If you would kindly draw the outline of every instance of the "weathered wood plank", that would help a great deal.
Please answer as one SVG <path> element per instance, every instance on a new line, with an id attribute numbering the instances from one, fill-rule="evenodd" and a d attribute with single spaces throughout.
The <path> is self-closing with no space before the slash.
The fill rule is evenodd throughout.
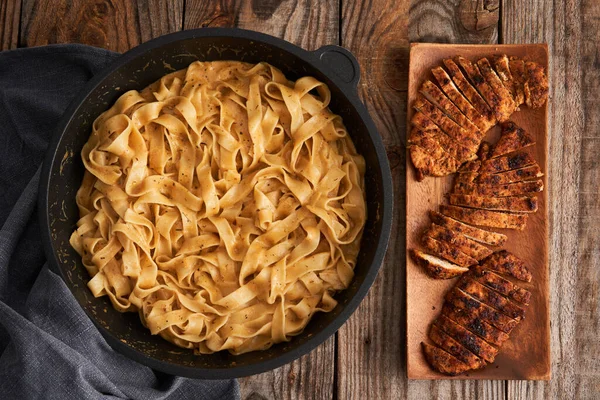
<path id="1" fill-rule="evenodd" d="M 17 48 L 20 23 L 19 19 L 21 7 L 21 0 L 0 0 L 0 51 L 5 50 L 13 49 Z"/>
<path id="2" fill-rule="evenodd" d="M 143 42 L 158 36 L 182 29 L 183 11 L 183 0 L 166 1 L 156 0 L 143 1 L 139 0 L 134 2 L 125 0 L 107 1 L 60 0 L 52 1 L 23 0 L 21 24 L 20 46 L 27 47 L 58 43 L 81 43 L 116 51 L 123 52 Z"/>
<path id="3" fill-rule="evenodd" d="M 409 38 L 411 42 L 458 43 L 496 43 L 498 36 L 498 25 L 500 5 L 500 0 L 410 0 L 410 11 Z"/>
<path id="4" fill-rule="evenodd" d="M 306 49 L 311 50 L 327 44 L 338 44 L 339 1 L 324 1 L 312 0 L 259 2 L 255 1 L 217 1 L 187 0 L 185 9 L 184 28 L 189 29 L 201 27 L 236 27 L 258 31 L 285 39 Z M 283 367 L 263 374 L 241 379 L 240 383 L 243 399 L 327 399 L 333 397 L 335 337 L 332 337 L 311 353 Z"/>
<path id="5" fill-rule="evenodd" d="M 600 358 L 600 339 L 597 333 L 600 326 L 600 273 L 600 245 L 598 241 L 600 221 L 599 180 L 600 176 L 600 128 L 598 124 L 600 117 L 595 94 L 600 90 L 600 73 L 597 66 L 600 48 L 598 44 L 600 9 L 598 2 L 574 0 L 556 3 L 531 0 L 523 1 L 512 0 L 503 2 L 502 29 L 504 42 L 548 42 L 552 56 L 550 74 L 552 100 L 549 104 L 550 146 L 549 186 L 551 235 L 551 280 L 553 297 L 551 301 L 553 357 L 553 376 L 551 382 L 508 382 L 508 396 L 515 399 L 580 398 L 594 399 L 600 397 Z"/>
<path id="6" fill-rule="evenodd" d="M 328 1 L 310 0 L 281 0 L 259 1 L 221 0 L 217 1 L 187 0 L 184 25 L 184 29 L 189 29 L 201 27 L 238 27 L 257 31 L 285 39 L 308 50 L 312 50 L 327 44 L 338 44 L 339 28 L 339 0 Z"/>

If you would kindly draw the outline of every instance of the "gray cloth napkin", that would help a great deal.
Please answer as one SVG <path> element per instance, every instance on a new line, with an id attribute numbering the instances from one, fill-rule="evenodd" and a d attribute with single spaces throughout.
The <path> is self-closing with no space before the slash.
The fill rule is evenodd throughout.
<path id="1" fill-rule="evenodd" d="M 116 58 L 119 54 L 81 45 L 57 45 L 0 52 L 0 227 L 0 360 L 0 399 L 88 399 L 111 398 L 140 399 L 239 399 L 239 388 L 235 380 L 203 381 L 172 376 L 157 372 L 133 361 L 112 350 L 79 306 L 60 277 L 50 270 L 42 249 L 36 204 L 41 163 L 50 138 L 61 115 L 73 97 L 89 79 Z"/>

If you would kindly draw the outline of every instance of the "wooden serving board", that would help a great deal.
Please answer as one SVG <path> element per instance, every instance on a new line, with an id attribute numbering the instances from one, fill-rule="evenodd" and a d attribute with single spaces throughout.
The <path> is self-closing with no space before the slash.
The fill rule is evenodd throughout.
<path id="1" fill-rule="evenodd" d="M 422 269 L 411 260 L 407 251 L 407 373 L 409 379 L 499 379 L 550 380 L 550 328 L 549 301 L 547 176 L 543 176 L 544 191 L 538 194 L 539 210 L 529 216 L 525 230 L 517 231 L 502 229 L 494 230 L 508 235 L 508 241 L 503 247 L 493 248 L 495 250 L 506 249 L 525 261 L 533 276 L 532 283 L 518 283 L 532 292 L 532 300 L 526 311 L 526 317 L 512 332 L 509 339 L 501 348 L 495 362 L 478 371 L 472 371 L 462 376 L 452 377 L 440 374 L 431 369 L 423 355 L 420 343 L 424 341 L 431 343 L 428 338 L 428 331 L 431 323 L 439 314 L 447 291 L 456 283 L 456 279 L 448 280 L 435 280 L 427 276 Z M 407 129 L 410 129 L 410 120 L 414 111 L 411 105 L 425 79 L 435 81 L 430 71 L 432 67 L 441 65 L 444 58 L 461 55 L 473 61 L 501 53 L 534 61 L 548 68 L 548 45 L 454 45 L 417 43 L 411 45 L 409 75 Z M 450 191 L 454 175 L 441 178 L 426 177 L 421 183 L 416 180 L 416 174 L 407 152 L 406 208 L 407 216 L 407 249 L 420 248 L 419 238 L 424 229 L 431 224 L 427 213 L 431 209 L 438 209 L 439 204 L 448 204 L 444 195 Z M 534 110 L 522 105 L 520 110 L 512 115 L 511 120 L 531 134 L 537 140 L 532 152 L 545 174 L 547 174 L 547 106 Z M 496 125 L 486 136 L 487 140 L 495 144 L 501 130 Z"/>

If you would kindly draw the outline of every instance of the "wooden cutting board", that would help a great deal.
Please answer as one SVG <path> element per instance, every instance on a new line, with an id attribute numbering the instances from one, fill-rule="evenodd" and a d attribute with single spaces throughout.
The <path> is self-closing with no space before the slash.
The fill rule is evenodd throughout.
<path id="1" fill-rule="evenodd" d="M 509 339 L 501 348 L 495 362 L 478 371 L 472 371 L 459 377 L 450 377 L 433 371 L 424 358 L 420 343 L 424 341 L 431 343 L 427 337 L 430 324 L 439 314 L 447 291 L 456 283 L 456 279 L 448 280 L 435 280 L 427 276 L 422 269 L 411 260 L 407 251 L 407 373 L 409 379 L 505 379 L 548 380 L 551 374 L 549 301 L 547 176 L 543 176 L 545 190 L 538 194 L 539 210 L 529 216 L 525 230 L 517 231 L 502 229 L 495 230 L 508 235 L 508 241 L 503 247 L 493 248 L 495 250 L 506 249 L 525 261 L 533 276 L 532 283 L 518 283 L 532 292 L 532 298 L 524 319 L 512 332 Z M 407 126 L 410 130 L 410 120 L 414 111 L 411 105 L 425 79 L 435 81 L 430 71 L 432 67 L 441 65 L 444 58 L 461 55 L 473 61 L 496 54 L 505 54 L 519 57 L 539 63 L 548 69 L 548 50 L 546 44 L 518 45 L 467 45 L 415 43 L 411 45 L 409 75 Z M 450 191 L 453 177 L 434 178 L 428 177 L 417 183 L 415 172 L 407 152 L 406 208 L 407 216 L 407 249 L 420 248 L 419 236 L 430 223 L 428 211 L 448 202 L 444 195 Z M 545 174 L 547 174 L 547 106 L 534 110 L 522 105 L 521 110 L 514 113 L 510 119 L 531 134 L 537 140 L 532 152 Z M 496 126 L 487 133 L 486 140 L 496 143 L 501 130 Z"/>

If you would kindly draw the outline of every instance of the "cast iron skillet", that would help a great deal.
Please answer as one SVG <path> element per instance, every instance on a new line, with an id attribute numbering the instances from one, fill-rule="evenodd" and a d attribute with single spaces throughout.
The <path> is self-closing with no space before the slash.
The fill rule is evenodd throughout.
<path id="1" fill-rule="evenodd" d="M 382 263 L 390 234 L 392 215 L 392 184 L 390 170 L 383 143 L 369 115 L 356 94 L 360 72 L 358 63 L 349 51 L 337 46 L 325 46 L 311 53 L 277 38 L 247 30 L 210 28 L 179 32 L 154 39 L 127 52 L 101 73 L 93 78 L 71 104 L 61 121 L 51 143 L 44 163 L 40 185 L 39 212 L 46 255 L 51 263 L 55 263 L 71 292 L 107 341 L 117 351 L 152 368 L 169 374 L 206 379 L 222 379 L 252 375 L 276 368 L 309 352 L 336 332 L 355 310 L 372 284 Z M 92 122 L 124 92 L 131 89 L 141 89 L 170 72 L 187 67 L 194 60 L 238 60 L 252 63 L 266 61 L 281 69 L 292 80 L 309 74 L 326 83 L 331 90 L 332 98 L 330 109 L 341 116 L 358 150 L 366 159 L 366 183 L 368 216 L 355 271 L 355 277 L 350 287 L 336 296 L 339 304 L 331 313 L 317 313 L 302 334 L 288 342 L 276 345 L 268 350 L 235 356 L 223 351 L 210 355 L 194 355 L 192 351 L 179 348 L 158 336 L 152 336 L 142 325 L 136 312 L 123 314 L 115 311 L 106 297 L 94 298 L 86 285 L 89 277 L 78 255 L 69 245 L 69 238 L 79 216 L 74 196 L 82 180 L 84 168 L 79 154 L 90 133 Z"/>

